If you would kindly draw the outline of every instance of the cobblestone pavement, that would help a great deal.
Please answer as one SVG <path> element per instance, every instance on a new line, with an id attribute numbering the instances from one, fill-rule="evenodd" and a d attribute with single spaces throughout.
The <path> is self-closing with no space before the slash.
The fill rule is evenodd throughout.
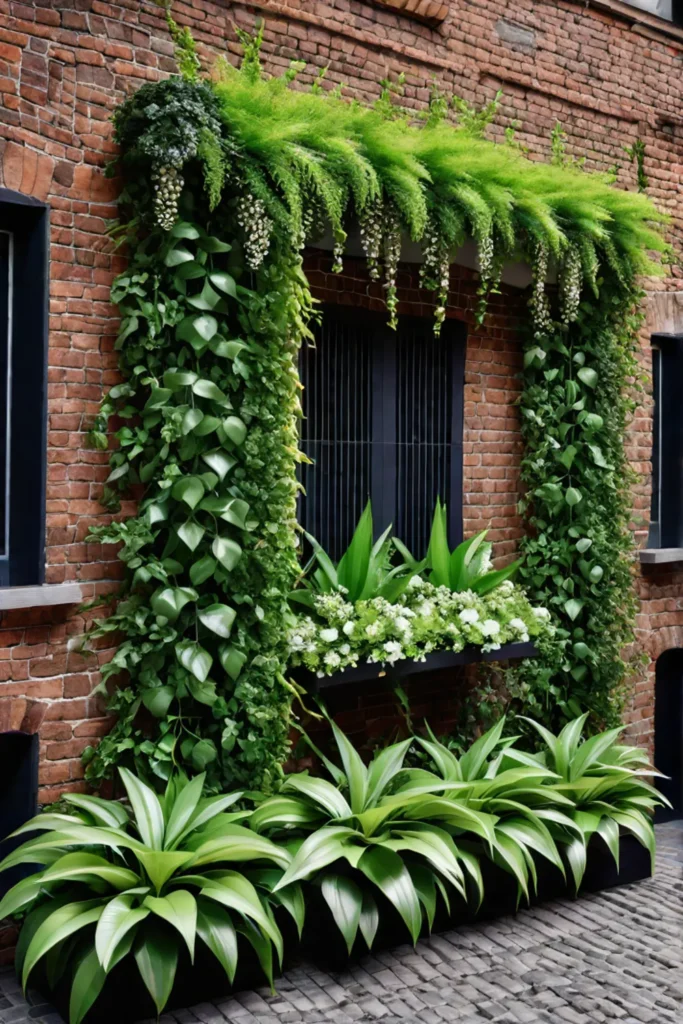
<path id="1" fill-rule="evenodd" d="M 623 1024 L 683 1024 L 683 821 L 659 826 L 656 877 L 635 885 L 584 897 L 578 901 L 560 900 L 498 920 L 452 930 L 419 942 L 415 949 L 406 945 L 367 957 L 341 974 L 327 974 L 305 962 L 278 981 L 275 997 L 266 988 L 164 1015 L 159 1024 L 370 1024 L 379 1020 L 384 1024 L 440 1024 L 451 1021 L 466 1024 L 595 1024 L 608 1021 Z M 25 1002 L 11 971 L 0 972 L 0 1024 L 62 1024 L 61 1018 L 35 996 Z"/>

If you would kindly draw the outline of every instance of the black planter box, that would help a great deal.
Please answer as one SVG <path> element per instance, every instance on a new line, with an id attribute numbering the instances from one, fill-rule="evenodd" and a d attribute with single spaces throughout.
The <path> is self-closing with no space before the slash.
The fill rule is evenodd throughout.
<path id="1" fill-rule="evenodd" d="M 504 644 L 498 650 L 485 652 L 479 647 L 471 645 L 459 652 L 441 651 L 427 655 L 424 661 L 402 660 L 392 665 L 364 662 L 353 668 L 349 668 L 329 676 L 318 677 L 315 672 L 303 667 L 295 668 L 291 674 L 298 684 L 313 692 L 323 689 L 373 680 L 384 677 L 394 680 L 400 680 L 412 676 L 440 670 L 445 670 L 479 662 L 494 662 L 531 657 L 537 655 L 537 649 L 532 642 Z"/>

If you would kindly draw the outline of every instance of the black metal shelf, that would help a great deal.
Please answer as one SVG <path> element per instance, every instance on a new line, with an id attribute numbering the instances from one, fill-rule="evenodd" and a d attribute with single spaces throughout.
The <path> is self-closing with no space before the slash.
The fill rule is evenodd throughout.
<path id="1" fill-rule="evenodd" d="M 408 677 L 438 670 L 445 670 L 478 662 L 497 662 L 532 657 L 538 653 L 535 645 L 531 642 L 503 644 L 498 650 L 485 652 L 479 647 L 472 645 L 465 648 L 461 652 L 442 651 L 427 655 L 425 661 L 401 660 L 392 665 L 363 662 L 356 667 L 337 672 L 330 676 L 318 677 L 313 671 L 300 667 L 293 670 L 292 675 L 298 684 L 304 687 L 310 692 L 382 678 L 398 681 Z"/>

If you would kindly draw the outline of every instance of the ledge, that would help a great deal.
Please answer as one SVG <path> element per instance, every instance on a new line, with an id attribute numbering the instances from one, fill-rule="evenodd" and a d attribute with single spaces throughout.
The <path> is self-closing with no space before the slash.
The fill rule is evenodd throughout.
<path id="1" fill-rule="evenodd" d="M 0 611 L 77 604 L 82 601 L 82 590 L 80 584 L 72 583 L 31 586 L 0 588 Z"/>
<path id="2" fill-rule="evenodd" d="M 616 17 L 620 17 L 635 26 L 667 36 L 683 43 L 683 28 L 672 21 L 640 8 L 632 6 L 622 0 L 568 0 L 572 3 L 577 3 L 586 8 L 592 8 L 608 12 Z"/>
<path id="3" fill-rule="evenodd" d="M 639 552 L 640 563 L 644 565 L 663 564 L 667 564 L 679 562 L 683 562 L 683 547 L 676 547 L 674 548 L 657 548 L 641 549 Z"/>
<path id="4" fill-rule="evenodd" d="M 399 14 L 434 25 L 442 23 L 447 17 L 449 8 L 447 3 L 437 0 L 369 0 L 374 5 L 390 9 Z"/>
<path id="5" fill-rule="evenodd" d="M 498 650 L 485 652 L 479 647 L 472 645 L 465 648 L 461 652 L 441 651 L 428 655 L 424 661 L 402 660 L 391 666 L 365 662 L 330 676 L 319 677 L 312 671 L 302 667 L 294 669 L 291 674 L 297 682 L 311 692 L 323 689 L 373 680 L 386 677 L 392 681 L 437 670 L 443 670 L 479 662 L 494 662 L 535 656 L 538 652 L 533 642 L 503 644 Z"/>

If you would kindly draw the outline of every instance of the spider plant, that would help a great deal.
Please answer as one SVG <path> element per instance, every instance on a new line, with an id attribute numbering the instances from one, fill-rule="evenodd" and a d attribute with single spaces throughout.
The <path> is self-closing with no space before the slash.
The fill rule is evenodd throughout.
<path id="1" fill-rule="evenodd" d="M 67 970 L 71 974 L 69 1024 L 79 1024 L 100 993 L 108 975 L 124 958 L 133 957 L 143 982 L 160 1014 L 171 994 L 181 951 L 185 947 L 193 963 L 197 939 L 216 957 L 232 983 L 238 964 L 238 934 L 251 945 L 272 985 L 274 952 L 281 962 L 284 943 L 272 909 L 273 902 L 282 903 L 302 927 L 304 906 L 296 884 L 271 892 L 292 859 L 286 851 L 239 823 L 248 812 L 227 810 L 242 796 L 241 792 L 203 799 L 204 774 L 188 782 L 183 776 L 171 779 L 162 798 L 128 771 L 120 770 L 129 806 L 91 796 L 66 794 L 72 813 L 40 813 L 14 834 L 41 832 L 11 853 L 0 865 L 0 872 L 18 864 L 38 864 L 40 869 L 11 888 L 0 904 L 0 918 L 26 911 L 15 962 L 24 988 L 38 963 L 43 961 L 49 985 L 54 986 Z"/>
<path id="2" fill-rule="evenodd" d="M 415 787 L 408 793 L 399 792 L 404 759 L 411 742 L 410 738 L 383 749 L 367 767 L 344 733 L 332 723 L 332 730 L 343 768 L 320 755 L 334 782 L 300 773 L 286 777 L 279 794 L 266 800 L 251 816 L 250 825 L 259 832 L 296 837 L 293 860 L 274 889 L 275 894 L 295 882 L 312 879 L 320 889 L 350 952 L 359 932 L 370 949 L 379 925 L 378 891 L 395 907 L 415 942 L 425 920 L 432 927 L 439 893 L 449 908 L 449 886 L 467 900 L 468 886 L 481 902 L 483 886 L 478 860 L 470 851 L 457 845 L 450 830 L 477 836 L 487 843 L 494 841 L 495 816 L 435 796 L 452 785 L 436 778 L 427 786 Z"/>
<path id="3" fill-rule="evenodd" d="M 485 595 L 513 576 L 521 564 L 521 559 L 500 570 L 490 570 L 486 568 L 490 563 L 492 544 L 485 540 L 488 531 L 484 530 L 460 544 L 451 553 L 448 540 L 447 506 L 437 498 L 432 524 L 429 545 L 425 561 L 418 562 L 402 542 L 393 537 L 393 543 L 406 564 L 414 574 L 427 568 L 429 581 L 437 586 L 444 586 L 455 592 L 470 590 L 480 595 Z"/>
<path id="4" fill-rule="evenodd" d="M 394 602 L 406 588 L 410 579 L 419 568 L 409 571 L 406 564 L 391 566 L 391 525 L 386 529 L 377 540 L 373 541 L 374 531 L 371 501 L 367 502 L 349 546 L 336 566 L 333 561 L 313 536 L 305 534 L 313 551 L 313 555 L 303 570 L 300 587 L 290 594 L 290 601 L 312 608 L 315 595 L 343 589 L 351 603 L 376 597 L 382 597 Z"/>

